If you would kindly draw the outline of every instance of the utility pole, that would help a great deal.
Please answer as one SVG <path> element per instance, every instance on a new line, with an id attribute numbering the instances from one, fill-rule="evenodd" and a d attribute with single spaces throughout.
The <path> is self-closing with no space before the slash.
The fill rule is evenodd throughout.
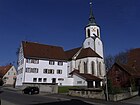
<path id="1" fill-rule="evenodd" d="M 105 86 L 106 99 L 108 101 L 109 100 L 108 89 L 108 83 L 107 78 L 107 74 L 106 72 L 105 79 L 105 84 L 106 88 Z"/>

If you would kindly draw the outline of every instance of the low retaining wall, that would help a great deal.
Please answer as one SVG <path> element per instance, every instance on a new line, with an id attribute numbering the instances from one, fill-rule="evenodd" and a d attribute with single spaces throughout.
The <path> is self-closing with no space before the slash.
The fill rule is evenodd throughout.
<path id="1" fill-rule="evenodd" d="M 118 101 L 122 100 L 133 97 L 134 96 L 138 95 L 138 92 L 137 91 L 135 92 L 122 93 L 113 95 L 109 95 L 109 99 L 112 101 Z"/>
<path id="2" fill-rule="evenodd" d="M 41 92 L 54 93 L 58 93 L 58 84 L 47 84 L 49 83 L 45 84 L 41 84 L 29 83 L 24 83 L 23 86 L 17 87 L 15 88 L 20 88 L 22 91 L 25 87 L 30 86 L 34 86 L 39 87 L 40 91 Z"/>
<path id="3" fill-rule="evenodd" d="M 69 89 L 69 95 L 73 96 L 77 96 L 87 98 L 101 99 L 105 99 L 104 91 L 101 89 L 91 89 L 87 88 L 85 89 Z"/>

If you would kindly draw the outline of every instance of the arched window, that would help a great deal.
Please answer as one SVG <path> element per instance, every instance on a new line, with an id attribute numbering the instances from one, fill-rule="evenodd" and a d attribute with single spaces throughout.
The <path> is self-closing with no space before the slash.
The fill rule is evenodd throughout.
<path id="1" fill-rule="evenodd" d="M 90 29 L 87 30 L 88 36 L 89 38 L 90 36 Z"/>
<path id="2" fill-rule="evenodd" d="M 87 64 L 88 63 L 84 62 L 84 73 L 87 73 Z"/>
<path id="3" fill-rule="evenodd" d="M 97 35 L 99 38 L 99 29 L 97 29 Z"/>
<path id="4" fill-rule="evenodd" d="M 80 69 L 80 64 L 79 62 L 78 69 L 79 71 Z"/>
<path id="5" fill-rule="evenodd" d="M 101 77 L 101 62 L 99 62 L 99 74 Z"/>
<path id="6" fill-rule="evenodd" d="M 91 66 L 92 74 L 94 74 L 94 70 L 95 64 L 93 60 L 91 63 Z"/>

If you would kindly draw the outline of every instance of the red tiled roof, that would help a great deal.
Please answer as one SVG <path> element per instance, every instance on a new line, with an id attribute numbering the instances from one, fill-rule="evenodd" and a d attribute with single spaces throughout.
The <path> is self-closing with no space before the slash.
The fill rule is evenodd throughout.
<path id="1" fill-rule="evenodd" d="M 117 64 L 119 66 L 128 73 L 132 76 L 135 77 L 140 77 L 140 74 L 137 69 L 130 66 L 126 64 L 121 64 L 117 62 L 118 63 L 114 63 Z"/>
<path id="2" fill-rule="evenodd" d="M 8 65 L 6 66 L 0 66 L 0 76 L 3 77 L 9 70 L 12 66 L 13 65 Z"/>
<path id="3" fill-rule="evenodd" d="M 62 47 L 56 46 L 46 45 L 37 43 L 29 42 L 23 42 L 25 41 L 22 42 L 24 54 L 25 59 L 26 58 L 36 58 L 49 59 L 64 60 L 68 59 L 66 57 L 66 55 Z"/>
<path id="4" fill-rule="evenodd" d="M 103 80 L 91 74 L 79 73 L 79 70 L 75 70 L 70 73 L 71 74 L 76 74 L 80 77 L 87 81 L 99 81 Z"/>
<path id="5" fill-rule="evenodd" d="M 65 51 L 66 55 L 68 60 L 71 60 L 74 55 L 81 49 L 81 47 L 77 47 L 79 48 L 75 48 L 70 50 Z"/>
<path id="6" fill-rule="evenodd" d="M 94 51 L 90 48 L 85 48 L 84 50 L 83 48 L 79 54 L 76 59 L 79 59 L 87 57 L 94 57 L 103 58 Z"/>

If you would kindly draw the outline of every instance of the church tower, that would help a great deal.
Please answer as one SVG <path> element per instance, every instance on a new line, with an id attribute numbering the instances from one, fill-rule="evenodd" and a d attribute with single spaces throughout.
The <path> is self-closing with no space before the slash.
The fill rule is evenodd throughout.
<path id="1" fill-rule="evenodd" d="M 93 50 L 103 58 L 103 45 L 101 39 L 100 32 L 100 28 L 97 24 L 96 22 L 93 14 L 92 1 L 90 3 L 90 15 L 88 21 L 89 21 L 85 28 L 86 39 L 85 40 L 83 44 L 84 49 L 85 48 L 89 48 L 88 47 L 92 48 L 92 50 Z"/>

